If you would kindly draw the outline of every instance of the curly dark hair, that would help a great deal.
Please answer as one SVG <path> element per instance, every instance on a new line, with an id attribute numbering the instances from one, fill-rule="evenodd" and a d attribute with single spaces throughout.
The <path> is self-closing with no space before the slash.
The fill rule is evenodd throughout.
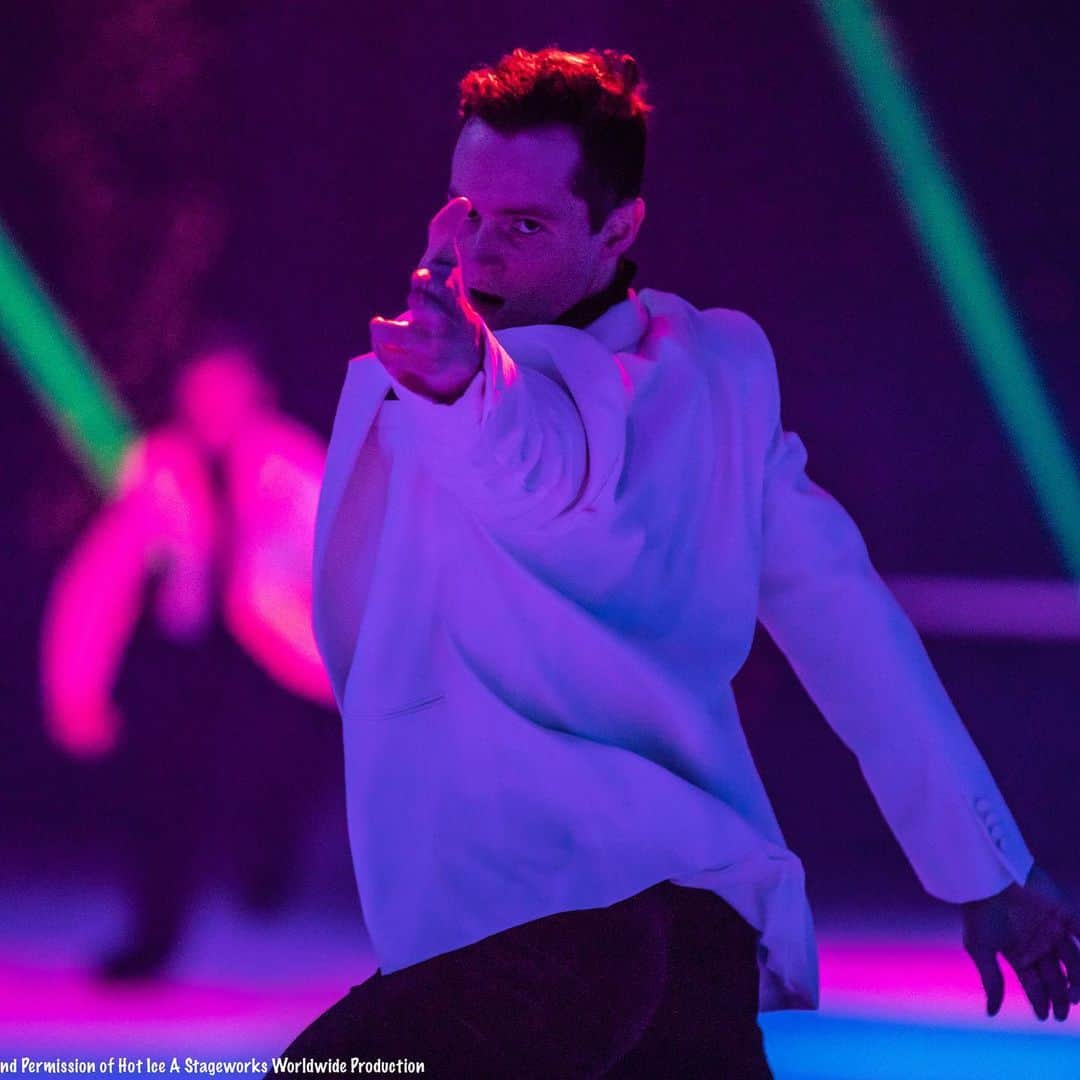
<path id="1" fill-rule="evenodd" d="M 571 179 L 571 192 L 586 201 L 591 231 L 597 233 L 614 207 L 640 194 L 645 163 L 646 115 L 653 109 L 644 98 L 645 85 L 633 56 L 610 49 L 569 52 L 550 46 L 534 52 L 519 48 L 502 57 L 495 65 L 471 69 L 460 82 L 459 116 L 466 122 L 475 117 L 506 135 L 558 123 L 570 126 L 578 136 L 582 149 L 581 163 Z"/>

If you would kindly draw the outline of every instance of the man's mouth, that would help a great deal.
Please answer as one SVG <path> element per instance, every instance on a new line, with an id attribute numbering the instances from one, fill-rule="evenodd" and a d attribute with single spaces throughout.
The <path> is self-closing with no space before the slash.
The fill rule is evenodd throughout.
<path id="1" fill-rule="evenodd" d="M 504 298 L 495 294 L 474 288 L 468 288 L 469 301 L 479 310 L 491 313 L 501 307 L 504 302 Z"/>

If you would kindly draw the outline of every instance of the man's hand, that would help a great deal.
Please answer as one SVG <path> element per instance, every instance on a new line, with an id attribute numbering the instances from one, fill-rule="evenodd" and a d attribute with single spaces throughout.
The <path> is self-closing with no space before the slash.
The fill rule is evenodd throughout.
<path id="1" fill-rule="evenodd" d="M 1034 865 L 1024 886 L 1014 883 L 1001 892 L 988 898 L 961 904 L 964 947 L 976 964 L 987 995 L 987 1014 L 993 1017 L 999 1011 L 1004 995 L 1004 982 L 996 954 L 1000 951 L 1014 968 L 1039 1020 L 1047 1020 L 1051 1002 L 1055 1018 L 1060 1021 L 1067 1017 L 1070 1003 L 1080 1004 L 1080 950 L 1074 938 L 1080 937 L 1080 910 L 1039 866 Z"/>
<path id="2" fill-rule="evenodd" d="M 411 278 L 407 310 L 399 319 L 388 320 L 376 315 L 369 324 L 373 351 L 386 370 L 405 387 L 439 402 L 455 401 L 483 364 L 483 321 L 466 297 L 460 275 L 456 236 L 472 205 L 465 197 L 451 199 L 430 222 L 427 249 Z"/>

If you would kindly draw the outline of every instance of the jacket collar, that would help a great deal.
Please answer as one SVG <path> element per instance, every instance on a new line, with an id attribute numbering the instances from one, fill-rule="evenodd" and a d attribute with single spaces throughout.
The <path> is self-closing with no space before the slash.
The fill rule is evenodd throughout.
<path id="1" fill-rule="evenodd" d="M 637 264 L 623 255 L 619 261 L 615 277 L 607 288 L 581 301 L 553 322 L 558 325 L 566 325 L 585 330 L 613 352 L 629 351 L 639 342 L 647 330 L 650 317 L 647 308 L 630 284 L 637 271 Z"/>

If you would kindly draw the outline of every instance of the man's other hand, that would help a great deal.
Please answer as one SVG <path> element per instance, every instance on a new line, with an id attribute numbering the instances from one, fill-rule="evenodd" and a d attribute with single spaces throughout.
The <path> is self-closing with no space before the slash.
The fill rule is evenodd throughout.
<path id="1" fill-rule="evenodd" d="M 472 206 L 466 197 L 452 198 L 436 215 L 429 225 L 428 245 L 418 268 L 412 274 L 408 299 L 409 308 L 400 318 L 388 320 L 376 315 L 369 324 L 373 351 L 388 373 L 407 388 L 439 402 L 455 401 L 483 364 L 484 322 L 467 300 L 461 278 L 456 236 Z"/>
<path id="2" fill-rule="evenodd" d="M 976 964 L 987 996 L 987 1014 L 994 1017 L 1000 1009 L 1004 994 L 1004 981 L 997 957 L 1000 951 L 1013 968 L 1039 1019 L 1047 1020 L 1051 1004 L 1056 1020 L 1066 1020 L 1070 1004 L 1080 1004 L 1080 950 L 1075 939 L 1080 937 L 1080 910 L 1039 866 L 1034 865 L 1024 886 L 1014 883 L 995 896 L 961 904 L 964 947 Z"/>

